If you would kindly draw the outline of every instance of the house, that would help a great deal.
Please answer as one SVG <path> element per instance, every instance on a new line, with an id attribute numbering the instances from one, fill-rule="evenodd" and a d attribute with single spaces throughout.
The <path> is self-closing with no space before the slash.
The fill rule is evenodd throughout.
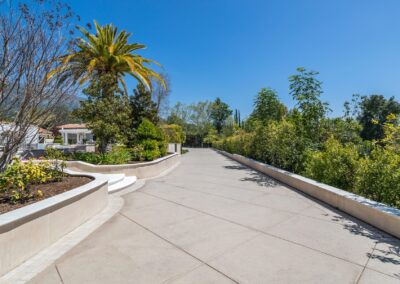
<path id="1" fill-rule="evenodd" d="M 30 125 L 27 130 L 26 134 L 19 147 L 20 150 L 31 149 L 37 149 L 39 142 L 40 138 L 39 131 L 39 127 L 35 125 Z M 14 123 L 8 122 L 4 122 L 0 123 L 0 146 L 4 146 L 6 144 L 9 137 L 10 133 L 13 133 L 18 130 L 15 125 Z"/>
<path id="2" fill-rule="evenodd" d="M 56 127 L 58 131 L 62 137 L 64 146 L 65 145 L 78 145 L 93 144 L 94 142 L 94 137 L 92 131 L 84 124 L 64 124 L 66 125 L 61 125 Z"/>

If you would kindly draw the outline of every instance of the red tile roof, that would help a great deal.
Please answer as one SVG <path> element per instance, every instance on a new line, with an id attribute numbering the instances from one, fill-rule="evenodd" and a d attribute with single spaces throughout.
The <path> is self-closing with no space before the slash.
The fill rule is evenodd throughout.
<path id="1" fill-rule="evenodd" d="M 64 124 L 66 125 L 62 125 L 55 127 L 58 129 L 83 129 L 87 128 L 86 124 Z"/>

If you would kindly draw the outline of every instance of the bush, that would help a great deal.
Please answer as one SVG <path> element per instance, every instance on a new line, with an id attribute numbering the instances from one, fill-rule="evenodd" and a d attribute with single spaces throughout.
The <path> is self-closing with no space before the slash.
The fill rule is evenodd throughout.
<path id="1" fill-rule="evenodd" d="M 130 150 L 132 159 L 134 160 L 143 161 L 143 160 L 150 161 L 165 155 L 167 154 L 167 149 L 166 136 L 161 128 L 159 128 L 147 119 L 143 119 L 137 130 L 138 144 Z"/>
<path id="2" fill-rule="evenodd" d="M 150 139 L 146 139 L 146 140 L 141 141 L 141 145 L 143 146 L 144 150 L 144 154 L 145 160 L 153 160 L 161 156 L 160 155 L 160 154 L 158 142 L 155 140 Z"/>
<path id="3" fill-rule="evenodd" d="M 143 119 L 137 130 L 137 136 L 139 140 L 140 141 L 146 139 L 163 140 L 162 133 L 161 129 L 157 128 L 151 121 L 145 118 L 146 119 Z"/>
<path id="4" fill-rule="evenodd" d="M 166 141 L 169 143 L 179 143 L 183 144 L 185 141 L 185 134 L 181 126 L 174 124 L 170 124 L 168 125 L 164 125 L 163 124 L 162 129 L 164 132 Z"/>
<path id="5" fill-rule="evenodd" d="M 379 146 L 376 146 L 369 156 L 364 157 L 360 161 L 355 178 L 355 185 L 354 192 L 368 198 L 400 208 L 400 156 L 392 151 Z"/>
<path id="6" fill-rule="evenodd" d="M 295 124 L 289 121 L 284 120 L 280 122 L 272 122 L 266 126 L 259 127 L 255 133 L 252 145 L 250 146 L 251 150 L 251 154 L 253 158 L 283 169 L 295 172 L 300 172 L 303 168 L 305 150 L 307 147 L 307 141 L 303 136 L 299 136 Z"/>
<path id="7" fill-rule="evenodd" d="M 86 162 L 94 164 L 106 164 L 110 165 L 117 164 L 124 164 L 131 160 L 131 151 L 121 146 L 114 146 L 111 151 L 103 154 L 99 153 L 90 153 L 86 152 L 80 153 L 78 152 L 73 154 L 68 158 L 71 160 L 77 160 Z"/>
<path id="8" fill-rule="evenodd" d="M 62 136 L 59 135 L 55 137 L 53 142 L 59 144 L 63 145 L 63 141 L 64 143 Z"/>
<path id="9" fill-rule="evenodd" d="M 254 134 L 248 133 L 243 132 L 236 135 L 226 138 L 225 139 L 213 142 L 213 147 L 226 151 L 230 153 L 234 153 L 239 154 L 245 156 L 251 156 L 251 146 L 253 139 Z"/>
<path id="10" fill-rule="evenodd" d="M 354 178 L 357 170 L 359 158 L 359 154 L 355 145 L 351 144 L 343 146 L 340 142 L 333 138 L 329 138 L 324 145 L 324 149 L 320 151 L 308 151 L 305 163 L 305 168 L 303 174 L 308 177 L 324 183 L 344 189 L 353 190 L 355 180 Z"/>
<path id="11" fill-rule="evenodd" d="M 101 164 L 103 154 L 102 156 L 102 154 L 87 152 L 77 152 L 72 154 L 67 158 L 70 160 L 76 160 L 85 162 L 93 164 Z"/>
<path id="12" fill-rule="evenodd" d="M 103 155 L 103 160 L 100 162 L 103 164 L 113 165 L 114 164 L 124 164 L 131 160 L 131 155 L 129 150 L 122 146 L 114 146 L 111 151 L 104 154 Z"/>
<path id="13" fill-rule="evenodd" d="M 145 160 L 144 153 L 144 149 L 143 145 L 138 144 L 131 148 L 130 149 L 131 159 L 134 161 L 143 161 Z"/>
<path id="14" fill-rule="evenodd" d="M 42 196 L 41 190 L 33 191 L 31 187 L 33 185 L 41 184 L 54 181 L 58 181 L 62 179 L 63 174 L 53 168 L 49 162 L 45 161 L 35 163 L 31 160 L 25 163 L 21 162 L 19 159 L 15 159 L 0 176 L 0 198 L 8 202 L 13 203 L 24 202 L 36 196 Z"/>

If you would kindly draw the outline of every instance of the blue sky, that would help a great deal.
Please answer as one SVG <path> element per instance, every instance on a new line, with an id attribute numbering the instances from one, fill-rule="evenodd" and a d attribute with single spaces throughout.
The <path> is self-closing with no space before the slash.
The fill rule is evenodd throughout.
<path id="1" fill-rule="evenodd" d="M 288 90 L 288 77 L 300 66 L 321 72 L 319 78 L 323 83 L 324 92 L 322 99 L 329 103 L 334 115 L 341 115 L 343 102 L 350 99 L 353 93 L 368 94 L 376 93 L 400 98 L 400 0 L 373 0 L 277 0 L 273 1 L 237 0 L 112 0 L 68 0 L 74 11 L 80 15 L 82 24 L 97 19 L 101 24 L 112 23 L 133 33 L 132 40 L 149 46 L 142 55 L 159 61 L 171 77 L 172 89 L 170 104 L 180 101 L 186 103 L 202 100 L 212 100 L 219 96 L 233 108 L 239 108 L 244 116 L 251 112 L 254 97 L 261 87 L 271 87 L 275 89 L 282 101 L 290 107 L 294 104 Z M 129 80 L 131 90 L 136 82 Z"/>

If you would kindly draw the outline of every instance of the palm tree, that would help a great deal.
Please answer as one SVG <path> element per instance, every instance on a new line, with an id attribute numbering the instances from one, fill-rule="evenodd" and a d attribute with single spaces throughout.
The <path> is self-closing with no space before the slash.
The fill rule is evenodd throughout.
<path id="1" fill-rule="evenodd" d="M 153 63 L 160 66 L 158 63 L 150 59 L 144 58 L 135 53 L 137 50 L 144 49 L 145 45 L 136 43 L 130 44 L 128 40 L 131 34 L 123 30 L 119 33 L 117 28 L 111 24 L 101 26 L 94 20 L 96 33 L 92 34 L 87 30 L 81 27 L 78 27 L 84 37 L 78 39 L 76 44 L 77 50 L 67 55 L 63 56 L 61 65 L 49 74 L 50 77 L 59 72 L 64 72 L 65 76 L 73 76 L 81 84 L 97 76 L 108 74 L 115 76 L 116 84 L 121 83 L 126 93 L 126 85 L 124 79 L 124 75 L 130 75 L 134 77 L 149 89 L 152 89 L 152 79 L 159 80 L 165 86 L 163 79 L 158 73 L 147 66 Z"/>

